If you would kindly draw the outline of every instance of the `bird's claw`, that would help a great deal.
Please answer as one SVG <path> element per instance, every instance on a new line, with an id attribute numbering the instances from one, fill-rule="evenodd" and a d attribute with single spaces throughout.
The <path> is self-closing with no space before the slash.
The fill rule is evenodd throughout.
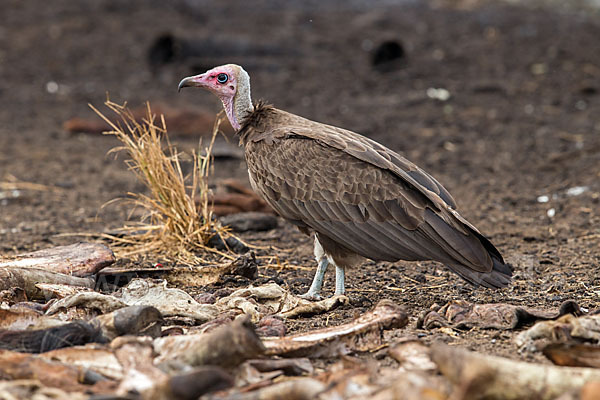
<path id="1" fill-rule="evenodd" d="M 306 300 L 314 301 L 318 301 L 322 300 L 322 296 L 317 293 L 311 293 L 310 291 L 306 293 L 298 296 L 299 297 Z"/>

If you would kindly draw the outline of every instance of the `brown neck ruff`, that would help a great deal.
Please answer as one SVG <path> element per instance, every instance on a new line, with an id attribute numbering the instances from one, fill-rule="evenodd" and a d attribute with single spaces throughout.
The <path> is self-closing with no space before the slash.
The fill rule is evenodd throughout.
<path id="1" fill-rule="evenodd" d="M 240 144 L 245 145 L 255 132 L 263 132 L 269 124 L 269 122 L 276 110 L 273 106 L 260 99 L 254 105 L 254 110 L 245 116 L 242 126 L 236 133 L 240 139 Z"/>

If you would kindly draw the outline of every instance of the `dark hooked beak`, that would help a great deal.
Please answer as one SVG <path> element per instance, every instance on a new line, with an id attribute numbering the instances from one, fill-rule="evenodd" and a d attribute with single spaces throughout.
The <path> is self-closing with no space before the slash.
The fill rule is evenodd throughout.
<path id="1" fill-rule="evenodd" d="M 204 74 L 200 74 L 202 75 L 199 75 L 187 77 L 181 80 L 178 86 L 178 93 L 182 88 L 187 87 L 201 87 L 205 86 L 203 81 L 204 79 Z"/>

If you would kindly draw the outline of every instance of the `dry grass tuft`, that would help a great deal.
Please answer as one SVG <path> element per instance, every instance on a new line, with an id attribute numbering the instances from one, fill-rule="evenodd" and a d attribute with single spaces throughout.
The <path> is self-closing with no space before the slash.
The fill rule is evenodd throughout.
<path id="1" fill-rule="evenodd" d="M 115 245 L 115 251 L 119 256 L 150 255 L 188 265 L 195 265 L 205 261 L 203 257 L 210 255 L 230 256 L 207 246 L 207 241 L 217 233 L 227 238 L 227 231 L 218 222 L 213 220 L 208 197 L 209 192 L 207 179 L 211 158 L 211 151 L 222 120 L 221 115 L 215 122 L 212 138 L 203 155 L 193 154 L 193 171 L 190 176 L 184 176 L 179 162 L 180 156 L 168 139 L 166 125 L 162 115 L 158 124 L 148 102 L 146 117 L 139 122 L 125 104 L 120 105 L 107 100 L 104 104 L 118 116 L 118 122 L 114 122 L 90 105 L 93 110 L 111 126 L 112 130 L 104 133 L 113 135 L 124 144 L 110 152 L 126 151 L 130 158 L 126 162 L 137 177 L 148 189 L 151 194 L 128 193 L 127 201 L 146 211 L 141 221 L 131 222 L 119 229 L 119 235 L 106 235 Z"/>

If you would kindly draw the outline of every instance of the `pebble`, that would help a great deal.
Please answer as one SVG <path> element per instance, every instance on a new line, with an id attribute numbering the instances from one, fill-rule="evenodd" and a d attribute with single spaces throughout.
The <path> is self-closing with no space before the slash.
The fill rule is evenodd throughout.
<path id="1" fill-rule="evenodd" d="M 277 228 L 278 224 L 277 217 L 271 214 L 256 212 L 242 212 L 244 213 L 239 213 L 227 215 L 220 218 L 222 224 L 231 228 L 235 232 L 258 231 L 265 231 Z"/>

